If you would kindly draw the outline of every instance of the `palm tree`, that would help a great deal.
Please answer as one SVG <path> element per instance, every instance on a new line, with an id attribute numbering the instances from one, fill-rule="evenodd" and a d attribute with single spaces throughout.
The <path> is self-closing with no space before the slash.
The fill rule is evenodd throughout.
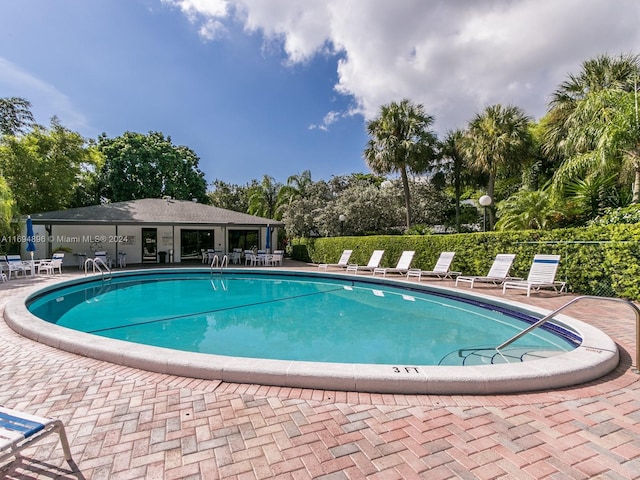
<path id="1" fill-rule="evenodd" d="M 579 101 L 566 121 L 567 133 L 564 147 L 567 157 L 554 175 L 554 190 L 561 193 L 566 184 L 577 179 L 587 180 L 589 176 L 599 176 L 606 177 L 632 172 L 633 180 L 633 203 L 640 203 L 640 123 L 638 119 L 637 93 L 613 89 L 607 89 L 589 93 Z"/>
<path id="2" fill-rule="evenodd" d="M 521 190 L 507 199 L 498 203 L 498 210 L 499 218 L 495 226 L 496 230 L 548 229 L 554 225 L 554 221 L 562 217 L 562 213 L 557 210 L 553 207 L 551 197 L 545 189 L 540 190 Z"/>
<path id="3" fill-rule="evenodd" d="M 464 133 L 462 130 L 455 130 L 447 133 L 445 138 L 440 145 L 440 156 L 443 161 L 446 162 L 444 166 L 452 181 L 454 187 L 455 203 L 455 219 L 456 231 L 460 233 L 460 210 L 461 212 L 460 202 L 465 164 L 462 148 Z"/>
<path id="4" fill-rule="evenodd" d="M 287 180 L 287 184 L 279 189 L 278 194 L 278 206 L 289 204 L 299 197 L 304 197 L 306 191 L 313 183 L 310 170 L 306 170 L 299 174 L 290 176 Z"/>
<path id="5" fill-rule="evenodd" d="M 487 195 L 495 200 L 494 195 L 495 182 L 498 171 L 509 166 L 509 162 L 516 162 L 521 163 L 529 151 L 532 143 L 531 135 L 528 127 L 530 120 L 519 107 L 511 106 L 504 107 L 499 104 L 486 108 L 482 114 L 477 114 L 470 123 L 465 135 L 462 148 L 467 162 L 471 168 L 488 175 Z M 489 223 L 491 229 L 494 224 L 494 211 L 489 209 Z"/>
<path id="6" fill-rule="evenodd" d="M 249 189 L 248 202 L 248 213 L 270 219 L 276 219 L 277 209 L 277 199 L 280 186 L 272 177 L 265 174 L 261 183 L 252 185 Z"/>
<path id="7" fill-rule="evenodd" d="M 635 90 L 635 85 L 638 75 L 638 55 L 621 55 L 617 57 L 611 57 L 607 55 L 602 55 L 582 63 L 581 71 L 576 75 L 570 74 L 568 80 L 562 83 L 552 95 L 547 116 L 548 122 L 545 134 L 544 145 L 544 150 L 547 155 L 562 158 L 565 150 L 565 140 L 569 127 L 568 122 L 579 102 L 585 99 L 589 94 L 606 90 L 616 90 L 631 92 Z"/>
<path id="8" fill-rule="evenodd" d="M 363 155 L 368 166 L 376 174 L 383 175 L 394 173 L 400 173 L 404 193 L 406 213 L 406 224 L 407 230 L 411 225 L 411 216 L 409 182 L 408 178 L 409 172 L 420 173 L 425 171 L 435 155 L 436 135 L 429 129 L 435 119 L 425 113 L 423 105 L 413 103 L 407 99 L 403 99 L 399 103 L 395 102 L 381 106 L 379 116 L 367 123 L 367 131 L 370 137 Z"/>

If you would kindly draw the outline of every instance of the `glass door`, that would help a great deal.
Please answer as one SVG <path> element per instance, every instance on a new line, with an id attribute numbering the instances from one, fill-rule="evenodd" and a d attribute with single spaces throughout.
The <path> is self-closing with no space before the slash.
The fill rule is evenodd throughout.
<path id="1" fill-rule="evenodd" d="M 142 228 L 142 263 L 157 263 L 158 260 L 157 255 L 157 229 L 153 228 Z"/>

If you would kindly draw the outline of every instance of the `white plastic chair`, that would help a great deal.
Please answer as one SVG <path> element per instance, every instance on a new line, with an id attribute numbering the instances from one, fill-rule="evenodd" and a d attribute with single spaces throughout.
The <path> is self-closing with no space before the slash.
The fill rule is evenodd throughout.
<path id="1" fill-rule="evenodd" d="M 515 258 L 515 254 L 497 254 L 489 271 L 486 276 L 457 276 L 455 285 L 458 286 L 459 282 L 465 282 L 470 284 L 470 288 L 473 288 L 474 283 L 491 283 L 495 285 L 501 284 L 507 280 L 523 280 L 520 278 L 507 277 Z"/>
<path id="2" fill-rule="evenodd" d="M 374 277 L 378 273 L 382 273 L 384 277 L 388 273 L 392 273 L 405 274 L 408 272 L 409 268 L 415 254 L 415 251 L 404 251 L 401 255 L 396 267 L 383 267 L 375 268 L 373 272 Z"/>
<path id="3" fill-rule="evenodd" d="M 331 267 L 338 268 L 346 268 L 348 265 L 349 259 L 353 251 L 354 250 L 344 250 L 341 255 L 339 259 L 338 263 L 331 264 L 327 263 L 321 263 L 318 265 L 318 269 L 322 269 L 326 270 Z"/>
<path id="4" fill-rule="evenodd" d="M 525 290 L 529 298 L 531 291 L 538 291 L 544 288 L 550 288 L 559 293 L 565 289 L 565 282 L 557 281 L 555 279 L 560 260 L 560 255 L 553 255 L 535 254 L 527 279 L 518 281 L 507 281 L 503 283 L 503 294 L 506 293 L 506 289 L 509 288 Z"/>
<path id="5" fill-rule="evenodd" d="M 57 269 L 60 274 L 62 274 L 62 265 L 64 257 L 64 253 L 54 253 L 51 260 L 47 260 L 41 261 L 38 267 L 38 274 L 41 274 L 43 271 L 53 275 Z"/>
<path id="6" fill-rule="evenodd" d="M 352 273 L 357 275 L 358 271 L 372 271 L 376 268 L 378 268 L 385 250 L 375 250 L 372 254 L 368 263 L 366 266 L 361 266 L 354 264 L 348 265 L 346 269 L 347 273 Z"/>
<path id="7" fill-rule="evenodd" d="M 413 276 L 418 278 L 419 282 L 423 276 L 428 277 L 435 277 L 439 279 L 451 278 L 460 274 L 462 272 L 453 272 L 449 270 L 456 252 L 442 252 L 439 257 L 433 270 L 432 271 L 428 271 L 417 269 L 412 269 L 408 270 L 407 275 L 408 279 Z"/>
<path id="8" fill-rule="evenodd" d="M 32 415 L 0 406 L 0 463 L 13 456 L 17 459 L 21 457 L 21 451 L 36 442 L 52 433 L 58 433 L 63 449 L 64 456 L 67 461 L 71 461 L 72 457 L 64 425 L 61 420 Z"/>

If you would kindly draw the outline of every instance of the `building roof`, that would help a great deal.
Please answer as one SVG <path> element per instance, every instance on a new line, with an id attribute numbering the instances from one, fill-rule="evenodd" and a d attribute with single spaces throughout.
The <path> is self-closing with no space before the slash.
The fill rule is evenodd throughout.
<path id="1" fill-rule="evenodd" d="M 150 199 L 143 199 L 40 213 L 31 215 L 34 224 L 101 224 L 106 225 L 141 224 L 202 225 L 229 225 L 236 224 L 246 226 L 281 226 L 282 222 L 190 201 L 167 199 Z"/>

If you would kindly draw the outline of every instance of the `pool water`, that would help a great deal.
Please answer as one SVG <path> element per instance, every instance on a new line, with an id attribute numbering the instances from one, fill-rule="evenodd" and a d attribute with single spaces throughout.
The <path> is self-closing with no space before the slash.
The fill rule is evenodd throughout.
<path id="1" fill-rule="evenodd" d="M 353 279 L 292 275 L 228 274 L 202 273 L 113 277 L 111 281 L 93 281 L 52 291 L 31 299 L 27 308 L 36 316 L 61 326 L 114 339 L 187 351 L 230 356 L 320 362 L 419 365 L 438 365 L 455 357 L 460 350 L 494 347 L 528 326 L 535 318 L 466 300 L 397 287 L 386 283 L 374 284 Z M 560 336 L 546 329 L 537 329 L 516 342 L 513 347 L 518 349 L 566 352 L 577 347 L 576 338 Z"/>

